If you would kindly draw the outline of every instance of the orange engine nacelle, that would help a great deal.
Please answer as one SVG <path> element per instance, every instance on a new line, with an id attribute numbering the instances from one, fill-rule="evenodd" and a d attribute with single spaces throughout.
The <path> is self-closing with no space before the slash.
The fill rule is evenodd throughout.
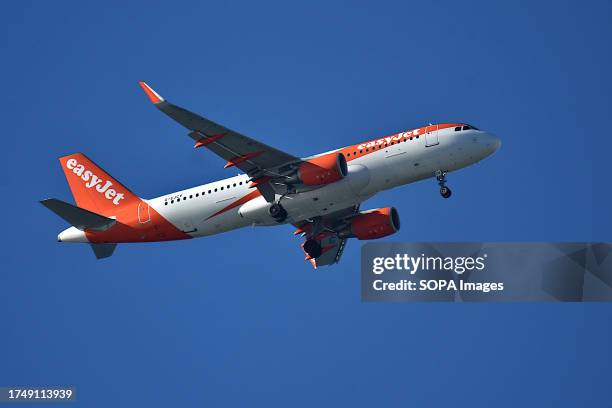
<path id="1" fill-rule="evenodd" d="M 345 177 L 348 173 L 348 169 L 346 159 L 342 153 L 334 154 L 332 153 L 311 159 L 300 164 L 293 181 L 308 186 L 312 186 L 328 184 L 335 182 Z"/>
<path id="2" fill-rule="evenodd" d="M 381 238 L 396 233 L 400 228 L 400 221 L 398 211 L 393 207 L 385 207 L 387 208 L 376 209 L 363 212 L 353 218 L 347 229 L 339 234 L 342 238 L 349 237 L 355 237 L 360 240 L 365 240 Z"/>

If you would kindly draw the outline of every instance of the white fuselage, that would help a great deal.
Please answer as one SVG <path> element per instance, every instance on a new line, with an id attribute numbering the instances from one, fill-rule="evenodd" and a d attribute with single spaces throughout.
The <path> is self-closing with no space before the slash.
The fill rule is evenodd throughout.
<path id="1" fill-rule="evenodd" d="M 351 154 L 367 144 L 357 145 L 337 150 L 347 155 L 348 175 L 339 181 L 311 190 L 288 195 L 282 198 L 281 203 L 288 213 L 287 223 L 296 223 L 359 204 L 381 191 L 435 176 L 436 170 L 453 171 L 478 162 L 496 151 L 500 144 L 499 140 L 490 134 L 474 129 L 457 131 L 451 127 L 404 142 L 397 143 L 365 153 L 356 155 Z M 250 188 L 247 174 L 233 177 L 184 190 L 145 201 L 166 219 L 183 231 L 193 237 L 207 236 L 251 225 L 279 225 L 266 211 L 269 205 L 262 196 L 256 193 L 256 188 Z"/>

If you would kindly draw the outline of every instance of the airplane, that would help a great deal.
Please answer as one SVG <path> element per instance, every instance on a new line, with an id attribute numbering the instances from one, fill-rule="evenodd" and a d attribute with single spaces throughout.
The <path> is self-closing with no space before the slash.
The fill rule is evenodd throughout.
<path id="1" fill-rule="evenodd" d="M 436 178 L 442 198 L 449 198 L 452 193 L 447 184 L 447 174 L 478 162 L 500 149 L 501 141 L 496 136 L 465 123 L 447 123 L 431 124 L 304 158 L 276 149 L 173 104 L 166 100 L 142 80 L 138 83 L 155 107 L 185 127 L 195 143 L 194 148 L 206 148 L 226 161 L 225 168 L 237 167 L 243 174 L 150 199 L 140 198 L 80 152 L 58 158 L 76 202 L 76 206 L 57 199 L 45 199 L 40 202 L 72 226 L 58 234 L 58 242 L 90 244 L 97 259 L 110 257 L 119 243 L 181 240 L 213 235 L 248 226 L 271 226 L 292 223 L 296 228 L 294 234 L 304 238 L 301 246 L 307 259 L 314 268 L 339 262 L 348 239 L 368 240 L 382 238 L 396 233 L 400 228 L 399 213 L 394 207 L 360 210 L 361 203 L 382 191 L 428 178 Z"/>

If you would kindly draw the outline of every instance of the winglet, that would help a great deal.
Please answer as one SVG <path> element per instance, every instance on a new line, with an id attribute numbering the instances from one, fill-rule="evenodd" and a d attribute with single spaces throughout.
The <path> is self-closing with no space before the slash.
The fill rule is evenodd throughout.
<path id="1" fill-rule="evenodd" d="M 143 81 L 139 81 L 139 84 L 144 91 L 147 96 L 153 104 L 158 104 L 164 101 L 164 98 L 162 97 Z"/>

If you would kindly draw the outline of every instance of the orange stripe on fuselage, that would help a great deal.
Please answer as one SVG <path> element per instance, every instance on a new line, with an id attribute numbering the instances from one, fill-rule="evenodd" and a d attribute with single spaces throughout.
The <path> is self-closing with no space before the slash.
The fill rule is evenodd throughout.
<path id="1" fill-rule="evenodd" d="M 208 217 L 207 220 L 223 213 L 254 199 L 262 195 L 259 191 L 260 190 L 255 190 L 239 199 L 235 201 L 231 204 L 225 207 L 219 211 Z"/>

